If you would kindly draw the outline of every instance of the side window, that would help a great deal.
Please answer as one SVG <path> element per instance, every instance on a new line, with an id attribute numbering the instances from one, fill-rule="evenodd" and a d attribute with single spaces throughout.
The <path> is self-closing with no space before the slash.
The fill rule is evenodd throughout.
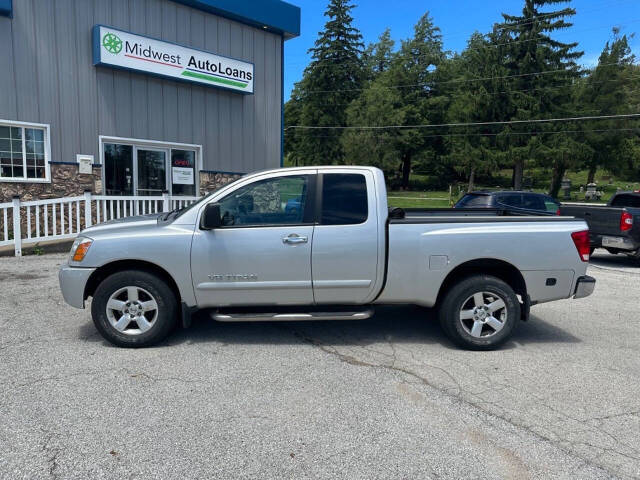
<path id="1" fill-rule="evenodd" d="M 560 205 L 552 199 L 551 198 L 547 198 L 544 203 L 545 203 L 546 210 L 547 212 L 556 213 L 560 207 Z"/>
<path id="2" fill-rule="evenodd" d="M 322 206 L 321 225 L 343 225 L 364 223 L 368 217 L 368 201 L 365 175 L 360 174 L 335 174 L 331 173 L 323 175 L 322 198 Z"/>
<path id="3" fill-rule="evenodd" d="M 542 197 L 537 195 L 533 195 L 523 194 L 523 201 L 522 208 L 533 210 L 546 211 L 546 206 Z"/>
<path id="4" fill-rule="evenodd" d="M 522 194 L 512 193 L 514 194 L 508 194 L 502 195 L 497 198 L 497 201 L 502 204 L 513 207 L 522 208 Z"/>
<path id="5" fill-rule="evenodd" d="M 293 225 L 303 223 L 305 207 L 307 203 L 309 179 L 308 175 L 271 178 L 249 184 L 238 189 L 231 193 L 219 202 L 222 218 L 223 226 L 244 226 Z"/>

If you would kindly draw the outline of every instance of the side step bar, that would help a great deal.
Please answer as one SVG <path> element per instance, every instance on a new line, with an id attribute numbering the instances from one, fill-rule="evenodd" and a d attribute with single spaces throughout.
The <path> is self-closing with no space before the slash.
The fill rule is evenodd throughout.
<path id="1" fill-rule="evenodd" d="M 211 317 L 215 320 L 221 322 L 259 322 L 282 321 L 307 321 L 330 320 L 362 320 L 370 318 L 374 312 L 372 309 L 358 312 L 324 312 L 302 313 L 231 313 L 211 312 Z"/>

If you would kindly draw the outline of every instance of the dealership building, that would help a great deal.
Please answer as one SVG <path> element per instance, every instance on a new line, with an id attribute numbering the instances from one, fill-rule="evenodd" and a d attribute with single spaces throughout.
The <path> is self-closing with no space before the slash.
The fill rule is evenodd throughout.
<path id="1" fill-rule="evenodd" d="M 300 8 L 278 0 L 0 0 L 0 154 L 0 204 L 18 195 L 24 200 L 80 195 L 88 189 L 96 194 L 150 196 L 167 192 L 176 196 L 191 196 L 204 193 L 243 173 L 281 166 L 283 151 L 283 42 L 300 34 Z"/>

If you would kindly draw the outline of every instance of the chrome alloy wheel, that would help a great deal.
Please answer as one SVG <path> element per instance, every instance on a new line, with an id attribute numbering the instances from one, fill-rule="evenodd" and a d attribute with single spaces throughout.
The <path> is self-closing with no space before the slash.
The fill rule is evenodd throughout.
<path id="1" fill-rule="evenodd" d="M 152 295 L 146 290 L 142 288 L 134 286 L 127 286 L 118 290 L 109 297 L 106 308 L 107 317 L 111 325 L 119 332 L 129 335 L 139 335 L 145 333 L 153 327 L 158 316 L 158 304 Z"/>
<path id="2" fill-rule="evenodd" d="M 468 298 L 462 305 L 460 312 L 460 320 L 463 327 L 466 332 L 473 337 L 480 338 L 486 338 L 494 335 L 500 331 L 505 325 L 507 318 L 507 310 L 505 301 L 496 294 L 491 292 L 478 292 Z"/>

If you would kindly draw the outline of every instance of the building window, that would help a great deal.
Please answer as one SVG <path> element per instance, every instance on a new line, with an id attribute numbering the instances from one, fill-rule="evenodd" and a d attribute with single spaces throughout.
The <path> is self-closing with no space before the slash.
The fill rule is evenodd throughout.
<path id="1" fill-rule="evenodd" d="M 113 139 L 113 141 L 101 140 L 105 191 L 107 195 L 161 196 L 164 190 L 175 196 L 196 196 L 197 160 L 200 150 L 198 146 L 191 148 L 182 145 L 164 144 L 156 142 L 136 141 L 136 143 Z"/>
<path id="2" fill-rule="evenodd" d="M 34 125 L 0 122 L 0 181 L 38 182 L 49 181 L 48 150 L 49 152 L 47 127 Z"/>
<path id="3" fill-rule="evenodd" d="M 195 196 L 195 170 L 196 166 L 195 161 L 195 151 L 191 150 L 171 149 L 171 165 L 172 191 L 173 195 Z"/>

